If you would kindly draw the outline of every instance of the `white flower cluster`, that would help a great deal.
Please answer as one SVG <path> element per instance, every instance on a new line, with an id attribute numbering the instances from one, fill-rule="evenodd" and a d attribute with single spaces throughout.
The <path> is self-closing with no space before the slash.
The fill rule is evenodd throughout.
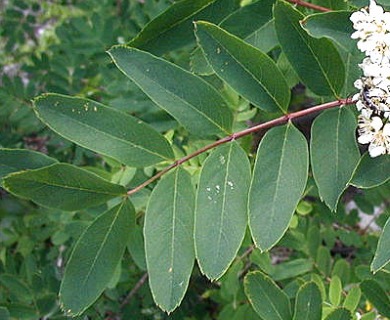
<path id="1" fill-rule="evenodd" d="M 363 76 L 354 83 L 355 87 L 361 91 L 353 97 L 360 112 L 359 118 L 358 141 L 362 144 L 369 144 L 368 150 L 371 157 L 376 157 L 383 154 L 390 154 L 390 12 L 384 12 L 383 8 L 376 4 L 374 0 L 370 0 L 370 6 L 352 14 L 350 18 L 356 31 L 350 36 L 354 39 L 358 39 L 358 47 L 360 51 L 364 52 L 366 56 L 359 66 L 363 72 Z"/>

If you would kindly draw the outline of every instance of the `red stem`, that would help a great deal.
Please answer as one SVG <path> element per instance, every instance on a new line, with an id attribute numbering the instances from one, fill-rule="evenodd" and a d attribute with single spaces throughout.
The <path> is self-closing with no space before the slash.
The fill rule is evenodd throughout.
<path id="1" fill-rule="evenodd" d="M 220 139 L 174 162 L 152 177 L 136 187 L 128 191 L 126 195 L 131 195 L 137 192 L 156 180 L 158 179 L 169 171 L 179 166 L 183 163 L 203 153 L 220 145 L 240 138 L 250 134 L 261 130 L 266 129 L 283 124 L 293 119 L 298 118 L 317 112 L 327 109 L 335 107 L 355 103 L 349 98 L 326 103 L 292 113 L 284 115 L 280 117 L 267 122 L 263 123 L 257 125 L 235 133 Z"/>
<path id="2" fill-rule="evenodd" d="M 325 12 L 329 12 L 332 11 L 331 9 L 317 5 L 300 0 L 287 0 L 288 2 L 305 7 L 319 11 Z"/>

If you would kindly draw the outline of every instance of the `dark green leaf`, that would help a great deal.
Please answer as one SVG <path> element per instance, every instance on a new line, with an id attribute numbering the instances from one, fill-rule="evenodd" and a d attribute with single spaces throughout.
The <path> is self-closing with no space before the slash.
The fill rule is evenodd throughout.
<path id="1" fill-rule="evenodd" d="M 116 46 L 110 49 L 109 53 L 120 70 L 131 79 L 158 105 L 169 113 L 191 132 L 199 136 L 208 136 L 218 134 L 226 135 L 231 129 L 233 119 L 232 114 L 226 102 L 218 92 L 210 85 L 200 78 L 169 62 L 145 52 L 133 48 L 122 46 Z"/>
<path id="2" fill-rule="evenodd" d="M 0 180 L 5 176 L 10 173 L 30 169 L 35 169 L 43 167 L 48 166 L 57 162 L 57 160 L 49 157 L 42 153 L 24 149 L 10 149 L 0 148 Z"/>
<path id="3" fill-rule="evenodd" d="M 374 258 L 371 265 L 371 271 L 376 272 L 385 267 L 390 261 L 390 219 L 389 217 L 382 231 L 382 233 L 380 237 Z"/>
<path id="4" fill-rule="evenodd" d="M 145 249 L 143 234 L 142 228 L 140 226 L 136 225 L 135 225 L 130 232 L 130 239 L 127 247 L 132 258 L 136 265 L 142 270 L 146 270 Z"/>
<path id="5" fill-rule="evenodd" d="M 16 300 L 20 302 L 31 302 L 33 298 L 32 294 L 29 287 L 28 287 L 26 283 L 15 275 L 4 273 L 0 275 L 0 284 L 8 290 L 11 295 L 15 297 Z"/>
<path id="6" fill-rule="evenodd" d="M 366 297 L 374 306 L 380 314 L 386 317 L 390 317 L 390 300 L 388 295 L 376 281 L 372 280 L 364 280 L 360 285 L 361 290 Z"/>
<path id="7" fill-rule="evenodd" d="M 187 172 L 180 168 L 161 179 L 151 194 L 146 213 L 144 230 L 145 242 L 146 260 L 149 277 L 149 282 L 153 297 L 157 305 L 163 310 L 167 312 L 172 312 L 181 302 L 187 289 L 195 258 L 194 248 L 193 231 L 194 210 L 195 202 L 194 189 L 191 182 L 191 178 Z"/>
<path id="8" fill-rule="evenodd" d="M 225 81 L 240 94 L 261 109 L 272 112 L 282 111 L 286 112 L 290 99 L 290 92 L 286 82 L 283 76 L 272 59 L 257 49 L 238 38 L 218 27 L 212 24 L 205 22 L 196 22 L 196 34 L 200 45 L 209 63 L 218 76 Z"/>
<path id="9" fill-rule="evenodd" d="M 317 39 L 313 38 L 301 27 L 300 22 L 305 17 L 291 5 L 282 1 L 278 1 L 274 7 L 275 26 L 277 35 L 283 51 L 291 64 L 301 79 L 312 91 L 318 95 L 327 96 L 331 95 L 338 97 L 344 84 L 345 76 L 345 68 L 338 51 L 329 39 Z"/>
<path id="10" fill-rule="evenodd" d="M 293 320 L 321 320 L 322 312 L 322 301 L 320 289 L 318 287 L 315 282 L 309 282 L 301 286 L 297 294 L 295 304 L 295 309 L 294 316 Z"/>
<path id="11" fill-rule="evenodd" d="M 108 285 L 123 255 L 126 245 L 128 242 L 131 228 L 134 226 L 135 216 L 134 208 L 129 200 L 125 200 L 96 218 L 80 237 L 76 244 L 66 267 L 64 277 L 61 284 L 60 295 L 61 307 L 67 314 L 72 316 L 79 315 L 91 305 L 101 294 Z"/>
<path id="12" fill-rule="evenodd" d="M 390 155 L 384 155 L 374 158 L 370 157 L 366 152 L 360 160 L 352 179 L 351 184 L 359 188 L 370 188 L 378 186 L 386 182 L 390 179 Z"/>
<path id="13" fill-rule="evenodd" d="M 10 174 L 3 180 L 4 188 L 19 197 L 31 200 L 40 205 L 48 207 L 71 211 L 82 209 L 98 205 L 104 203 L 113 198 L 125 195 L 127 190 L 122 186 L 110 183 L 96 175 L 80 168 L 67 164 L 55 164 L 44 168 Z"/>
<path id="14" fill-rule="evenodd" d="M 278 281 L 287 279 L 299 276 L 308 272 L 312 270 L 314 264 L 310 260 L 304 259 L 297 259 L 289 261 L 282 263 L 280 263 L 274 266 L 270 274 L 273 280 Z"/>
<path id="15" fill-rule="evenodd" d="M 8 320 L 10 319 L 10 315 L 8 309 L 4 307 L 0 307 L 0 319 L 4 320 Z"/>
<path id="16" fill-rule="evenodd" d="M 245 292 L 252 306 L 261 318 L 269 320 L 290 320 L 292 319 L 290 302 L 286 294 L 267 276 L 259 271 L 251 272 L 245 276 L 244 283 Z"/>
<path id="17" fill-rule="evenodd" d="M 317 117 L 312 126 L 311 141 L 311 163 L 314 177 L 318 187 L 321 198 L 332 211 L 336 210 L 338 201 L 342 193 L 348 185 L 360 157 L 355 135 L 356 125 L 356 118 L 352 112 L 345 107 L 325 111 Z"/>
<path id="18" fill-rule="evenodd" d="M 203 164 L 198 188 L 195 218 L 195 246 L 197 259 L 201 270 L 207 277 L 213 280 L 220 278 L 225 272 L 235 257 L 245 234 L 247 223 L 247 197 L 250 181 L 250 165 L 246 154 L 235 141 L 216 148 Z"/>
<path id="19" fill-rule="evenodd" d="M 173 3 L 169 8 L 147 24 L 139 34 L 135 38 L 130 41 L 129 45 L 154 53 L 154 54 L 159 55 L 171 50 L 177 49 L 194 41 L 193 30 L 193 21 L 203 19 L 211 22 L 218 23 L 226 16 L 239 7 L 239 1 L 235 0 L 181 0 Z"/>
<path id="20" fill-rule="evenodd" d="M 353 26 L 350 20 L 351 12 L 349 11 L 331 11 L 329 12 L 321 13 L 317 13 L 309 16 L 304 19 L 301 23 L 303 27 L 307 30 L 310 35 L 316 38 L 320 38 L 325 37 L 333 40 L 339 45 L 346 51 L 352 51 L 356 46 L 356 40 L 352 39 L 351 35 L 354 31 Z"/>
<path id="21" fill-rule="evenodd" d="M 287 229 L 290 221 L 297 205 L 303 193 L 307 181 L 308 171 L 308 149 L 305 137 L 290 123 L 288 125 L 277 127 L 272 129 L 266 133 L 261 142 L 258 149 L 256 159 L 249 195 L 249 225 L 255 244 L 263 251 L 271 248 L 283 235 Z"/>
<path id="22" fill-rule="evenodd" d="M 169 144 L 165 138 L 148 125 L 137 119 L 127 114 L 93 101 L 75 97 L 71 97 L 54 94 L 45 94 L 34 100 L 34 107 L 38 117 L 54 131 L 69 140 L 86 148 L 115 159 L 129 166 L 141 167 L 148 166 L 169 159 L 173 159 L 173 152 Z"/>
<path id="23" fill-rule="evenodd" d="M 325 319 L 326 320 L 352 320 L 352 316 L 349 310 L 344 308 L 337 308 L 337 309 L 330 313 Z"/>

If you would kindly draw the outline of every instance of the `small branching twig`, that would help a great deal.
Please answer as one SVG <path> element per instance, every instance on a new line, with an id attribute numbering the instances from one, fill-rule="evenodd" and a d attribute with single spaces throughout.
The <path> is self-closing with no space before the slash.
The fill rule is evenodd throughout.
<path id="1" fill-rule="evenodd" d="M 179 166 L 185 162 L 205 152 L 225 143 L 238 139 L 261 130 L 267 129 L 284 124 L 294 119 L 299 118 L 321 111 L 335 107 L 355 103 L 349 98 L 330 102 L 288 114 L 286 114 L 280 117 L 267 122 L 263 123 L 257 125 L 235 133 L 220 139 L 176 161 L 141 184 L 127 192 L 127 195 L 132 195 L 158 179 L 171 170 Z"/>
<path id="2" fill-rule="evenodd" d="M 148 278 L 148 273 L 144 273 L 144 274 L 139 280 L 129 293 L 122 302 L 120 306 L 121 310 L 122 309 L 129 303 L 132 298 L 138 291 L 141 288 Z"/>
<path id="3" fill-rule="evenodd" d="M 315 10 L 323 12 L 328 12 L 332 11 L 331 9 L 317 5 L 300 0 L 287 0 L 288 2 L 301 6 L 309 8 Z"/>

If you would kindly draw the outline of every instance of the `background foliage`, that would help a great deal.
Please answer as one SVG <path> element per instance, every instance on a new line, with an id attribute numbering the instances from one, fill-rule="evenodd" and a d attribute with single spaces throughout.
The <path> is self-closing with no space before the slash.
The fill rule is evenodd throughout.
<path id="1" fill-rule="evenodd" d="M 79 319 L 304 319 L 357 319 L 357 312 L 366 320 L 390 317 L 389 289 L 389 224 L 390 174 L 389 155 L 373 160 L 356 147 L 354 132 L 356 124 L 353 106 L 325 111 L 317 117 L 310 115 L 283 126 L 256 133 L 220 147 L 209 155 L 205 153 L 185 163 L 177 170 L 131 196 L 131 202 L 120 202 L 117 197 L 143 182 L 172 161 L 197 150 L 219 137 L 274 118 L 337 98 L 345 98 L 354 92 L 352 82 L 360 76 L 357 64 L 362 58 L 349 36 L 352 31 L 348 21 L 350 10 L 365 5 L 366 1 L 311 1 L 339 12 L 320 13 L 301 7 L 296 10 L 287 2 L 270 0 L 246 1 L 184 1 L 173 4 L 169 0 L 63 1 L 10 0 L 0 3 L 0 148 L 0 178 L 25 169 L 38 169 L 9 176 L 2 182 L 0 209 L 0 319 L 66 319 L 77 313 Z M 107 132 L 119 141 L 124 135 L 126 143 L 118 150 L 105 137 Z M 160 257 L 172 253 L 172 263 L 181 270 L 171 277 L 170 265 Z M 176 232 L 166 232 L 175 214 L 181 214 Z M 195 245 L 185 228 L 193 223 L 195 227 Z M 146 152 L 125 153 L 146 145 L 155 140 Z M 173 250 L 160 244 L 173 239 L 179 244 Z M 54 177 L 60 177 L 64 185 L 46 186 Z M 46 91 L 61 94 L 44 96 L 34 100 L 35 114 L 32 99 Z M 245 212 L 249 196 L 249 222 L 238 213 Z M 88 113 L 84 122 L 74 124 L 71 120 Z M 274 213 L 275 218 L 261 220 L 264 211 Z M 73 290 L 81 283 L 91 295 Z M 229 212 L 227 223 L 216 223 L 224 213 Z M 75 201 L 69 186 L 81 189 Z M 87 138 L 92 127 L 98 139 Z M 164 83 L 164 90 L 154 88 L 153 83 Z M 262 187 L 278 181 L 274 190 Z M 49 112 L 54 105 L 64 112 Z M 171 311 L 181 304 L 170 316 L 160 309 Z M 192 269 L 195 255 L 200 263 Z M 257 66 L 266 66 L 264 74 Z M 229 202 L 220 199 L 221 192 Z M 310 138 L 310 159 L 307 143 Z M 117 45 L 129 44 L 132 48 Z"/>

